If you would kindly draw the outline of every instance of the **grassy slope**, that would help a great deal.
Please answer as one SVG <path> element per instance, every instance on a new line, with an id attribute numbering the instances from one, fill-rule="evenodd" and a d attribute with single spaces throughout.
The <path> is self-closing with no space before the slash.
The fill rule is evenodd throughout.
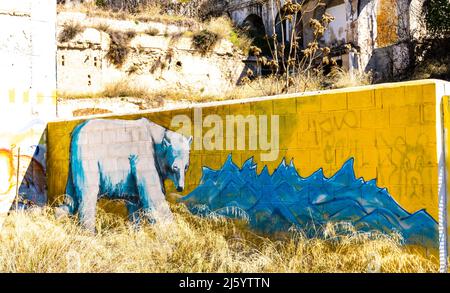
<path id="1" fill-rule="evenodd" d="M 73 219 L 67 218 L 56 220 L 52 211 L 48 208 L 25 213 L 11 213 L 0 233 L 0 272 L 64 272 L 68 271 L 83 272 L 365 272 L 378 267 L 383 272 L 433 272 L 438 269 L 435 258 L 428 259 L 401 246 L 396 238 L 379 235 L 370 235 L 353 232 L 349 235 L 340 237 L 335 234 L 332 226 L 328 227 L 328 239 L 306 239 L 299 233 L 293 233 L 290 239 L 283 241 L 270 240 L 256 235 L 245 229 L 242 223 L 235 223 L 222 219 L 201 219 L 190 214 L 182 204 L 172 205 L 175 215 L 175 223 L 167 224 L 145 225 L 138 229 L 133 227 L 126 221 L 116 215 L 99 212 L 97 223 L 98 235 L 92 235 L 81 229 Z"/>

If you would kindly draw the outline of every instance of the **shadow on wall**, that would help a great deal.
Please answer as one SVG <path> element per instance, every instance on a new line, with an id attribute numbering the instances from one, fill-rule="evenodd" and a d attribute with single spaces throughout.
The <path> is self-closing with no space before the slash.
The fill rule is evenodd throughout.
<path id="1" fill-rule="evenodd" d="M 47 199 L 46 166 L 45 160 L 46 148 L 44 144 L 34 145 L 29 147 L 35 151 L 31 156 L 26 155 L 20 156 L 20 170 L 26 170 L 18 190 L 19 194 L 20 203 L 23 208 L 33 204 L 40 206 L 47 204 Z M 45 139 L 43 134 L 41 141 Z"/>
<path id="2" fill-rule="evenodd" d="M 373 79 L 374 83 L 380 83 L 393 80 L 394 76 L 396 80 L 401 80 L 407 72 L 410 67 L 411 63 L 408 56 L 410 48 L 409 48 L 407 43 L 402 43 L 396 44 L 381 48 L 375 48 L 364 71 L 367 72 L 373 72 Z"/>

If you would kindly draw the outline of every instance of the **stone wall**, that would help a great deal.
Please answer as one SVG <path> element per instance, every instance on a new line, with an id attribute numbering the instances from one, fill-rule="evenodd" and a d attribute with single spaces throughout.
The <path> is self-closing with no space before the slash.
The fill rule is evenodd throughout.
<path id="1" fill-rule="evenodd" d="M 187 28 L 150 23 L 145 23 L 136 24 L 130 21 L 91 19 L 78 15 L 75 20 L 87 28 L 72 40 L 68 42 L 58 44 L 57 64 L 58 74 L 58 90 L 64 92 L 98 92 L 103 90 L 106 85 L 123 80 L 129 82 L 130 86 L 143 87 L 156 91 L 161 90 L 173 90 L 197 93 L 208 95 L 218 95 L 236 85 L 244 69 L 243 56 L 228 40 L 221 40 L 211 53 L 203 55 L 192 47 L 192 39 L 182 35 Z M 130 53 L 123 65 L 119 67 L 111 63 L 106 56 L 110 46 L 110 38 L 109 34 L 94 28 L 99 23 L 107 24 L 110 29 L 123 31 L 132 30 L 136 32 L 136 36 L 130 42 Z M 69 16 L 59 14 L 58 29 L 59 33 L 64 23 L 71 21 Z M 145 31 L 150 28 L 156 29 L 156 35 L 149 35 Z"/>
<path id="2" fill-rule="evenodd" d="M 375 81 L 390 80 L 401 77 L 409 67 L 411 59 L 411 43 L 423 37 L 426 32 L 426 27 L 423 22 L 422 12 L 423 0 L 332 0 L 320 1 L 325 5 L 318 5 L 319 0 L 310 0 L 306 1 L 298 1 L 303 3 L 302 28 L 302 46 L 306 47 L 314 38 L 312 29 L 309 24 L 311 18 L 320 19 L 325 11 L 337 18 L 332 22 L 320 41 L 321 45 L 331 47 L 338 54 L 334 58 L 342 61 L 342 66 L 350 71 L 355 70 L 362 72 L 373 71 Z M 278 13 L 276 8 L 270 5 L 276 1 L 232 0 L 229 9 L 229 13 L 236 25 L 243 25 L 246 19 L 251 15 L 257 15 L 264 23 L 266 34 L 270 36 L 273 34 L 273 23 Z M 351 44 L 352 48 L 349 52 L 345 52 L 342 48 L 343 43 Z M 285 29 L 290 30 L 289 23 Z M 286 34 L 286 39 L 289 39 L 289 34 Z"/>

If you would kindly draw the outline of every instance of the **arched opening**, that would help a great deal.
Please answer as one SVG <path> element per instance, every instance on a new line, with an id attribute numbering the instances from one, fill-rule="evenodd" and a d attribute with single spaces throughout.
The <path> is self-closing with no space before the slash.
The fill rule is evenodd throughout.
<path id="1" fill-rule="evenodd" d="M 266 33 L 265 27 L 263 21 L 261 17 L 255 14 L 251 14 L 245 18 L 241 25 L 242 30 L 253 40 L 252 45 L 259 47 L 262 51 L 263 55 L 266 55 L 270 53 L 267 43 L 265 39 Z"/>
<path id="2" fill-rule="evenodd" d="M 277 40 L 279 43 L 288 42 L 289 40 L 288 28 L 287 23 L 283 16 L 279 14 L 278 13 L 275 19 L 275 31 L 277 38 Z"/>
<path id="3" fill-rule="evenodd" d="M 244 28 L 249 34 L 250 35 L 254 37 L 260 36 L 264 36 L 265 34 L 265 29 L 263 21 L 261 17 L 255 14 L 250 14 L 250 15 L 246 17 L 242 24 L 242 28 Z"/>

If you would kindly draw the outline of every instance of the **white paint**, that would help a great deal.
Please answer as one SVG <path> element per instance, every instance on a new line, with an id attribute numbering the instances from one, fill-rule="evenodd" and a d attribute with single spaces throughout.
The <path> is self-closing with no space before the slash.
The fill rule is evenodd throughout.
<path id="1" fill-rule="evenodd" d="M 440 269 L 440 273 L 447 273 L 448 267 L 448 227 L 448 192 L 447 179 L 450 173 L 446 166 L 446 160 L 450 159 L 446 157 L 446 149 L 449 142 L 445 140 L 447 130 L 442 124 L 443 121 L 442 110 L 443 95 L 450 95 L 450 87 L 448 82 L 436 81 L 436 143 L 438 163 L 438 196 L 439 214 L 438 218 L 439 232 L 439 247 Z"/>

